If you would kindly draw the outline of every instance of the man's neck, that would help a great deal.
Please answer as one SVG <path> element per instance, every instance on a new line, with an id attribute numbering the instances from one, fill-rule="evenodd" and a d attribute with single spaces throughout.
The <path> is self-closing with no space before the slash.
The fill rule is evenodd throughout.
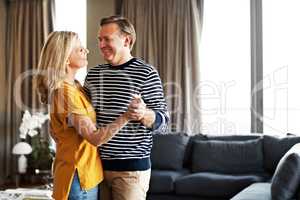
<path id="1" fill-rule="evenodd" d="M 117 62 L 112 62 L 111 64 L 112 66 L 116 66 L 121 65 L 127 62 L 133 58 L 133 57 L 130 53 L 128 54 L 127 54 L 123 56 L 122 55 L 122 59 L 121 57 Z"/>

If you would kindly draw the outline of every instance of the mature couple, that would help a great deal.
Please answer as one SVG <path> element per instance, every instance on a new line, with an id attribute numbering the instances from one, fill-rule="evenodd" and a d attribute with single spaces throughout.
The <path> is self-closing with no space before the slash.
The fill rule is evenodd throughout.
<path id="1" fill-rule="evenodd" d="M 152 132 L 165 128 L 169 119 L 160 78 L 156 70 L 141 59 L 135 58 L 131 55 L 131 50 L 135 42 L 135 31 L 133 25 L 125 18 L 117 16 L 111 16 L 101 20 L 101 24 L 98 34 L 99 48 L 104 58 L 108 64 L 99 65 L 90 69 L 83 87 L 75 80 L 75 75 L 78 69 L 87 65 L 87 58 L 88 50 L 82 46 L 77 34 L 73 32 L 54 32 L 50 34 L 43 48 L 39 62 L 39 74 L 36 80 L 38 89 L 42 102 L 50 104 L 51 112 L 51 134 L 56 143 L 57 149 L 54 165 L 54 181 L 53 198 L 57 200 L 69 199 L 74 200 L 86 199 L 91 200 L 97 199 L 99 190 L 101 194 L 101 199 L 126 200 L 144 200 L 149 186 L 151 164 L 150 159 L 150 154 L 152 143 Z M 101 185 L 102 189 L 98 190 L 98 184 L 105 180 Z"/>

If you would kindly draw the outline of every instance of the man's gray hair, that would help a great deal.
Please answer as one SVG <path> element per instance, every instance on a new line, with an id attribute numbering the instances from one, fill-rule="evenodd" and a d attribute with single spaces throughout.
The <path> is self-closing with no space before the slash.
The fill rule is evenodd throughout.
<path id="1" fill-rule="evenodd" d="M 122 34 L 125 34 L 130 36 L 131 38 L 130 45 L 130 49 L 131 51 L 136 40 L 136 33 L 133 25 L 127 18 L 120 16 L 115 15 L 113 16 L 106 17 L 101 19 L 100 26 L 102 26 L 106 24 L 114 23 L 117 24 Z"/>

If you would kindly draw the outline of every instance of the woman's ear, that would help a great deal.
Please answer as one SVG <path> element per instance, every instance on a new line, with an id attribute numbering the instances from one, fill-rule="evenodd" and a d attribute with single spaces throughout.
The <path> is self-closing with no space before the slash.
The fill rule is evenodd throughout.
<path id="1" fill-rule="evenodd" d="M 67 59 L 66 64 L 65 73 L 68 73 L 68 70 L 69 72 L 71 67 L 70 66 L 70 61 L 71 60 Z"/>

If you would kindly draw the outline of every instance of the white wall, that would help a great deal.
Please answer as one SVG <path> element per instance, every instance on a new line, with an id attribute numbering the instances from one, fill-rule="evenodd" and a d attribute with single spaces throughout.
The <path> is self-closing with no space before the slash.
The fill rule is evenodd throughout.
<path id="1" fill-rule="evenodd" d="M 98 31 L 101 18 L 115 14 L 115 1 L 113 0 L 87 0 L 87 48 L 88 48 L 90 52 L 88 56 L 88 60 L 89 62 L 88 67 L 92 67 L 98 64 L 106 62 L 102 59 L 102 57 L 98 49 L 97 33 Z"/>

